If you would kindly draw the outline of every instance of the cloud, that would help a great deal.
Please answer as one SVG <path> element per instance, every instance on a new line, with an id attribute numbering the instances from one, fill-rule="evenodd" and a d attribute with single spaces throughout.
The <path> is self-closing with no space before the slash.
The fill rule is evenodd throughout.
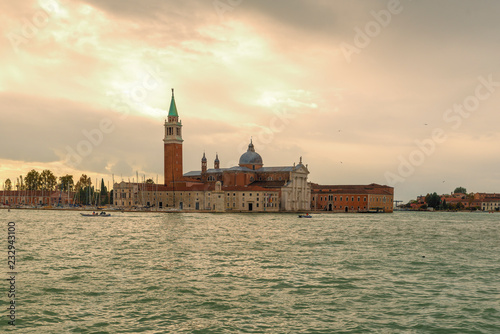
<path id="1" fill-rule="evenodd" d="M 389 23 L 347 62 L 340 48 L 341 43 L 354 44 L 358 28 L 364 30 L 368 22 L 377 22 L 373 14 L 387 9 L 389 1 L 266 1 L 262 0 L 231 2 L 232 7 L 221 16 L 211 1 L 80 1 L 58 0 L 42 25 L 28 39 L 22 32 L 43 7 L 39 1 L 0 4 L 2 39 L 0 78 L 0 138 L 5 144 L 0 152 L 0 178 L 10 176 L 17 161 L 19 168 L 50 167 L 57 171 L 101 175 L 146 173 L 150 177 L 163 174 L 163 120 L 170 103 L 170 88 L 175 87 L 177 104 L 184 127 L 184 170 L 198 170 L 203 150 L 212 161 L 218 151 L 222 167 L 236 163 L 252 136 L 266 165 L 289 165 L 302 155 L 312 171 L 311 180 L 322 183 L 385 183 L 384 172 L 397 170 L 400 156 L 407 157 L 416 147 L 415 142 L 430 138 L 433 129 L 442 128 L 449 137 L 412 175 L 396 188 L 396 195 L 408 199 L 447 178 L 456 182 L 463 179 L 470 189 L 499 187 L 495 167 L 499 160 L 492 155 L 498 138 L 496 126 L 500 118 L 496 110 L 500 95 L 496 91 L 455 129 L 442 117 L 446 110 L 473 94 L 480 76 L 490 76 L 500 82 L 496 35 L 499 25 L 496 15 L 500 5 L 494 2 L 442 1 L 400 1 L 403 11 L 392 16 Z M 110 119 L 115 127 L 74 167 L 63 164 L 69 147 L 76 151 L 90 131 L 96 130 L 103 119 Z M 16 47 L 12 45 L 11 33 L 26 38 Z M 278 115 L 284 111 L 292 117 L 285 122 Z M 474 174 L 480 165 L 481 177 Z"/>

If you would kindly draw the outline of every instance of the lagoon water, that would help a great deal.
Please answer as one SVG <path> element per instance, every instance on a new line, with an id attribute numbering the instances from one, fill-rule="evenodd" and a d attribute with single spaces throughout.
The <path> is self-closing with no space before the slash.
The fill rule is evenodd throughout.
<path id="1" fill-rule="evenodd" d="M 317 214 L 311 219 L 299 219 L 293 214 L 245 214 L 115 213 L 109 218 L 82 217 L 78 212 L 60 211 L 0 210 L 2 236 L 0 246 L 0 273 L 7 279 L 7 222 L 16 222 L 16 327 L 8 325 L 6 316 L 0 319 L 0 332 L 39 333 L 500 333 L 500 214 L 478 213 L 425 213 L 397 212 L 393 214 Z M 8 281 L 1 279 L 0 307 L 5 311 L 8 306 Z"/>

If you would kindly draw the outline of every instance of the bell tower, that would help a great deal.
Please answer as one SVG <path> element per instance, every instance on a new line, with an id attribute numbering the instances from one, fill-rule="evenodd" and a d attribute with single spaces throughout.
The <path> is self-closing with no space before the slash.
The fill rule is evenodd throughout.
<path id="1" fill-rule="evenodd" d="M 164 184 L 168 186 L 174 182 L 183 180 L 183 164 L 182 141 L 183 143 L 182 134 L 182 125 L 179 119 L 174 97 L 174 89 L 172 89 L 172 96 L 168 116 L 164 126 L 165 130 L 164 143 Z"/>
<path id="2" fill-rule="evenodd" d="M 205 155 L 205 151 L 203 154 L 203 156 L 201 162 L 202 171 L 200 172 L 205 173 L 207 170 L 207 160 Z"/>
<path id="3" fill-rule="evenodd" d="M 216 155 L 216 159 L 214 161 L 214 169 L 219 169 L 220 167 L 220 163 L 217 152 Z"/>

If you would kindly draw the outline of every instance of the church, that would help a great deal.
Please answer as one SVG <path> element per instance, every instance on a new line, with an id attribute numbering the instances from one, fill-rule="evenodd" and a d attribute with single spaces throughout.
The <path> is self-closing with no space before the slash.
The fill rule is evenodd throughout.
<path id="1" fill-rule="evenodd" d="M 218 154 L 214 161 L 213 168 L 208 168 L 207 160 L 204 152 L 200 162 L 201 170 L 184 173 L 183 168 L 183 146 L 182 127 L 175 101 L 173 88 L 169 112 L 164 124 L 164 184 L 129 183 L 123 182 L 114 184 L 114 206 L 125 208 L 153 208 L 161 210 L 203 211 L 222 212 L 286 212 L 309 211 L 311 207 L 311 185 L 308 181 L 308 166 L 303 164 L 301 157 L 298 164 L 283 166 L 265 167 L 261 156 L 256 150 L 251 139 L 247 151 L 240 156 L 238 166 L 221 169 Z"/>

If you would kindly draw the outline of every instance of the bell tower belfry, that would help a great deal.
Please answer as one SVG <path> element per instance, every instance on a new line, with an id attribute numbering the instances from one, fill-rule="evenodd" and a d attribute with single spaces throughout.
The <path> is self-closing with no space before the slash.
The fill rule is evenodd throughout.
<path id="1" fill-rule="evenodd" d="M 170 185 L 174 182 L 183 180 L 183 160 L 182 141 L 183 143 L 182 134 L 182 125 L 179 119 L 174 97 L 174 89 L 172 89 L 172 96 L 168 116 L 164 126 L 165 130 L 164 143 L 164 183 L 166 186 Z"/>

